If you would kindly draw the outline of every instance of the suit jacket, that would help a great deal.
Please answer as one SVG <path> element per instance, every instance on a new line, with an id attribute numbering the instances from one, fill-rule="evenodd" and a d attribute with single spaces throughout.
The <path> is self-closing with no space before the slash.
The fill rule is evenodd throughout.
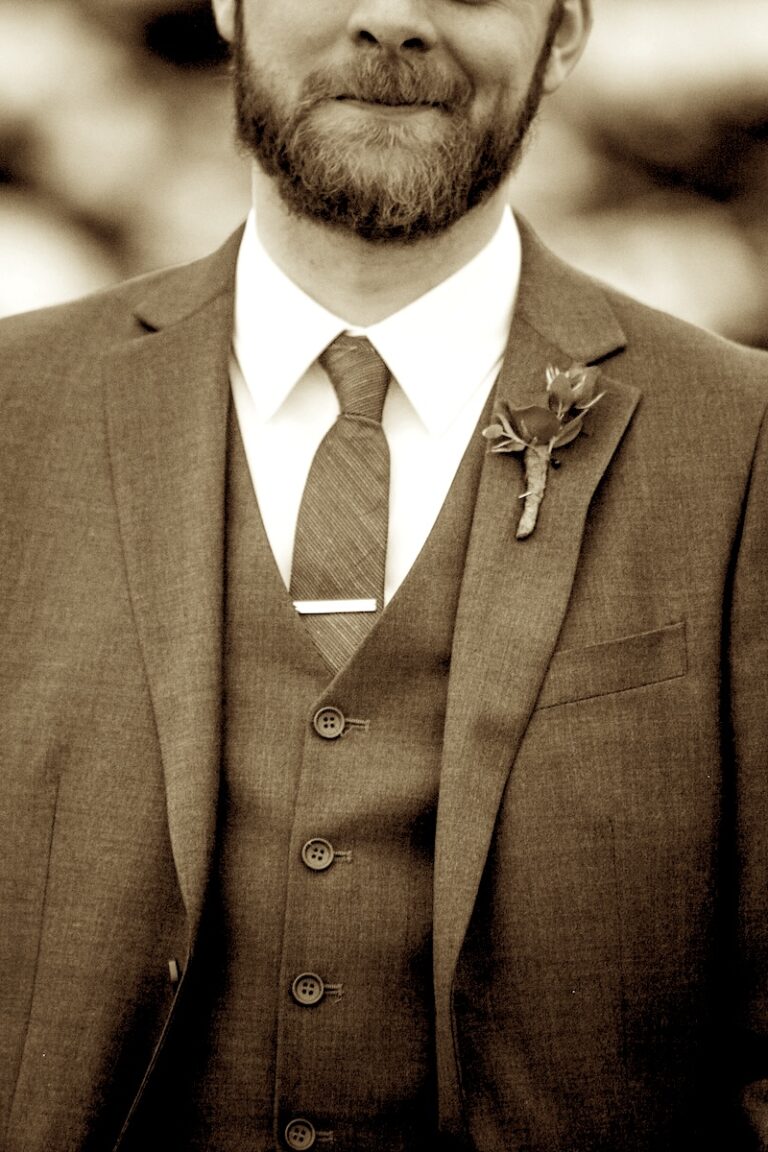
<path id="1" fill-rule="evenodd" d="M 542 402 L 547 364 L 599 363 L 605 395 L 550 480 L 535 533 L 523 543 L 513 538 L 524 482 L 518 457 L 488 456 L 483 469 L 456 622 L 435 846 L 434 983 L 441 1126 L 445 1136 L 481 1150 L 768 1148 L 768 708 L 766 413 L 766 359 L 640 306 L 565 267 L 525 232 L 522 287 L 498 390 L 514 404 Z M 184 985 L 169 978 L 169 958 L 184 975 L 193 958 L 214 839 L 219 759 L 224 468 L 236 237 L 208 260 L 134 281 L 72 305 L 6 321 L 0 327 L 0 758 L 0 894 L 3 930 L 0 939 L 0 1119 L 8 1152 L 112 1148 L 150 1076 Z"/>

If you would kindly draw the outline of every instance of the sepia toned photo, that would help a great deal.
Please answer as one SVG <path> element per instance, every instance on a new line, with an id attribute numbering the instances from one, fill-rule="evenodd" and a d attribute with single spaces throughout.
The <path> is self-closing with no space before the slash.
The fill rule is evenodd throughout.
<path id="1" fill-rule="evenodd" d="M 768 5 L 752 0 L 0 0 L 0 1150 L 24 1152 L 768 1152 Z"/>

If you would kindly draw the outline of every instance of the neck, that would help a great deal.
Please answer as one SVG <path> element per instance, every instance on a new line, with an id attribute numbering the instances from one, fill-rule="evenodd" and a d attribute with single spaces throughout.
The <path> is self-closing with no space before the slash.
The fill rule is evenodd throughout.
<path id="1" fill-rule="evenodd" d="M 259 238 L 270 257 L 309 296 L 351 325 L 366 327 L 382 320 L 412 302 L 465 265 L 489 242 L 499 225 L 507 201 L 508 189 L 503 185 L 488 201 L 467 213 L 445 233 L 410 243 L 371 243 L 353 235 L 289 213 L 269 179 L 257 168 L 254 173 L 253 192 Z"/>

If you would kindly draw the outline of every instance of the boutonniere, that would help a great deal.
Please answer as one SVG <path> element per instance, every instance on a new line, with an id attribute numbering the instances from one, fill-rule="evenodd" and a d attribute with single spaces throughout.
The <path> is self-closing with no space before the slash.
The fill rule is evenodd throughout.
<path id="1" fill-rule="evenodd" d="M 604 394 L 596 392 L 600 369 L 574 364 L 564 372 L 550 364 L 546 370 L 547 406 L 512 407 L 505 401 L 498 402 L 493 413 L 494 423 L 484 429 L 482 434 L 486 439 L 497 442 L 489 450 L 494 453 L 523 453 L 526 489 L 520 498 L 524 500 L 523 512 L 516 531 L 516 538 L 523 539 L 530 536 L 536 525 L 539 508 L 544 496 L 550 462 L 555 468 L 560 462 L 552 453 L 572 442 L 580 433 L 587 412 L 596 405 Z"/>

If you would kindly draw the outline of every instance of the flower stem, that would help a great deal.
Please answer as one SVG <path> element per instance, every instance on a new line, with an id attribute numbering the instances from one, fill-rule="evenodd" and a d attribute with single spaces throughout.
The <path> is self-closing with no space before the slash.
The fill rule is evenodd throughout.
<path id="1" fill-rule="evenodd" d="M 539 508 L 543 499 L 546 486 L 548 466 L 548 454 L 547 450 L 537 446 L 530 446 L 525 449 L 524 458 L 526 488 L 523 511 L 516 532 L 516 539 L 523 539 L 531 535 L 536 525 Z"/>

